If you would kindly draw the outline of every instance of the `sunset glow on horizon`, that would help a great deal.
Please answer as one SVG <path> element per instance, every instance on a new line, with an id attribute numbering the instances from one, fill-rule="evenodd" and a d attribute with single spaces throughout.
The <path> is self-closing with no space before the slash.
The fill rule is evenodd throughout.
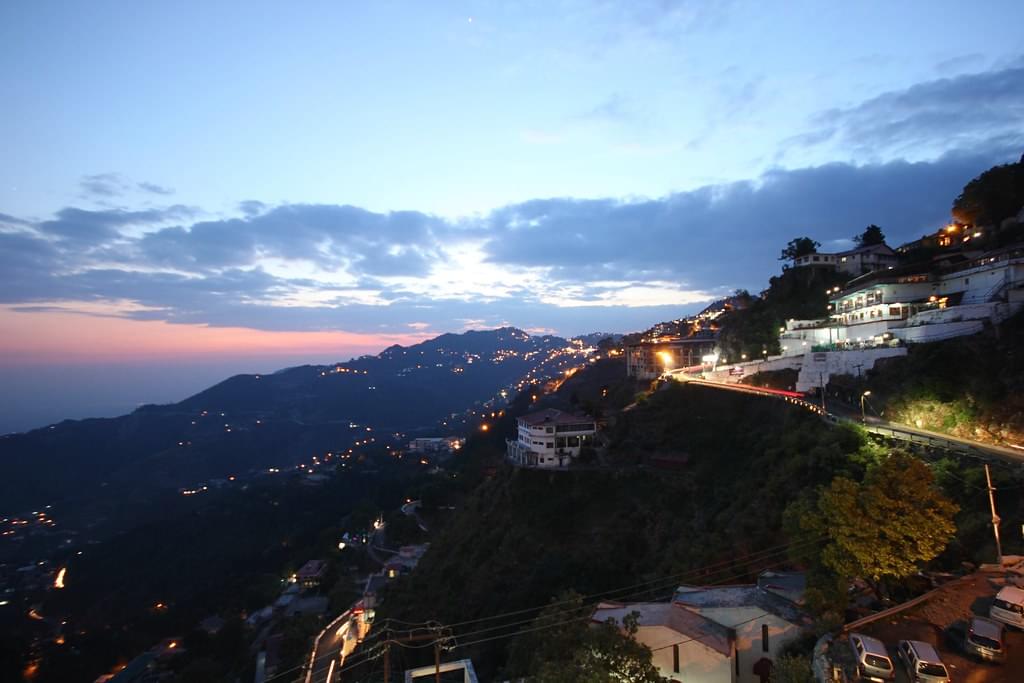
<path id="1" fill-rule="evenodd" d="M 163 321 L 143 321 L 74 312 L 22 312 L 0 307 L 0 328 L 5 332 L 0 338 L 0 365 L 49 364 L 53 363 L 136 362 L 256 357 L 260 358 L 308 355 L 311 359 L 334 355 L 337 362 L 355 356 L 377 352 L 393 344 L 411 345 L 436 335 L 430 332 L 412 331 L 407 334 L 388 334 L 376 335 L 338 331 L 271 331 L 237 327 L 217 327 L 195 324 L 174 324 Z"/>

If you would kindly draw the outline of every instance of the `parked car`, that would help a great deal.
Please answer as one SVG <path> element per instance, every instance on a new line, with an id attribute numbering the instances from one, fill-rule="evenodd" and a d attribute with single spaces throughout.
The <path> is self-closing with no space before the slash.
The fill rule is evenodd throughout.
<path id="1" fill-rule="evenodd" d="M 1003 661 L 1006 655 L 1004 633 L 1004 627 L 999 623 L 983 617 L 973 617 L 968 624 L 964 642 L 965 651 L 984 660 L 999 662 Z"/>
<path id="2" fill-rule="evenodd" d="M 952 648 L 961 650 L 968 655 L 981 660 L 1000 664 L 1006 657 L 1006 647 L 1004 633 L 1004 626 L 1000 623 L 984 617 L 972 617 L 954 622 L 946 630 L 948 645 Z"/>
<path id="3" fill-rule="evenodd" d="M 856 661 L 857 673 L 861 681 L 870 681 L 874 683 L 885 683 L 895 679 L 895 669 L 884 644 L 880 641 L 872 637 L 857 633 L 850 633 L 848 640 Z"/>
<path id="4" fill-rule="evenodd" d="M 1015 586 L 1005 586 L 997 594 L 990 608 L 989 616 L 995 620 L 1019 629 L 1024 629 L 1024 590 Z"/>
<path id="5" fill-rule="evenodd" d="M 922 641 L 910 640 L 900 640 L 897 647 L 897 654 L 906 668 L 911 683 L 950 683 L 948 671 L 933 646 Z"/>

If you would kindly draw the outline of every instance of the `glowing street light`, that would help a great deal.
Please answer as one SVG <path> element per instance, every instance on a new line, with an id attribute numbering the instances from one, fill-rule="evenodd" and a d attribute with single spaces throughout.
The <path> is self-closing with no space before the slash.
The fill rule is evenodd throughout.
<path id="1" fill-rule="evenodd" d="M 862 423 L 866 423 L 865 402 L 866 397 L 871 395 L 871 390 L 867 390 L 862 393 L 860 400 L 860 404 L 862 416 Z"/>

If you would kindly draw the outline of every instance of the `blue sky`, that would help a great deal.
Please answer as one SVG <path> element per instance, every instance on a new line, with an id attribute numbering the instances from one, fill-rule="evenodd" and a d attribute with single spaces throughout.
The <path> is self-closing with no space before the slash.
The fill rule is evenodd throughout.
<path id="1" fill-rule="evenodd" d="M 112 361 L 75 345 L 40 344 L 33 335 L 109 321 L 110 330 L 138 329 L 158 359 L 183 360 L 158 342 L 155 324 L 252 330 L 254 334 L 339 334 L 336 345 L 324 349 L 322 336 L 307 349 L 288 336 L 289 360 L 329 361 L 420 335 L 502 324 L 569 334 L 598 330 L 629 331 L 700 308 L 709 300 L 740 287 L 758 291 L 778 268 L 777 252 L 791 237 L 807 234 L 836 249 L 868 223 L 878 223 L 895 243 L 940 226 L 962 184 L 992 164 L 1016 160 L 1024 149 L 1024 56 L 1019 37 L 1024 5 L 1018 2 L 564 2 L 6 3 L 0 7 L 0 149 L 0 330 L 10 338 L 0 376 L 73 356 L 79 365 Z M 261 372 L 285 358 L 251 351 Z"/>

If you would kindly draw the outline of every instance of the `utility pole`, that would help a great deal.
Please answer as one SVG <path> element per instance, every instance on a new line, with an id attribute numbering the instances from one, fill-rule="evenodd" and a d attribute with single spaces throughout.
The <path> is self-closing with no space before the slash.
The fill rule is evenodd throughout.
<path id="1" fill-rule="evenodd" d="M 392 637 L 389 635 L 383 642 L 384 651 L 383 655 L 384 683 L 390 683 L 390 647 L 392 643 L 399 644 L 427 640 L 434 640 L 435 654 L 435 667 L 436 681 L 440 683 L 440 659 L 441 645 L 444 639 L 439 630 L 435 630 L 435 632 L 422 634 L 412 634 L 400 637 Z"/>
<path id="2" fill-rule="evenodd" d="M 1002 566 L 1002 555 L 1000 538 L 999 533 L 999 527 L 1000 519 L 997 514 L 994 499 L 994 493 L 996 489 L 992 485 L 989 466 L 986 462 L 984 466 L 986 475 L 987 487 L 992 517 L 992 523 L 996 546 L 998 563 Z"/>
<path id="3" fill-rule="evenodd" d="M 823 379 L 823 373 L 819 373 L 819 380 L 820 390 L 821 404 L 822 412 L 827 414 L 826 406 L 825 387 Z"/>

